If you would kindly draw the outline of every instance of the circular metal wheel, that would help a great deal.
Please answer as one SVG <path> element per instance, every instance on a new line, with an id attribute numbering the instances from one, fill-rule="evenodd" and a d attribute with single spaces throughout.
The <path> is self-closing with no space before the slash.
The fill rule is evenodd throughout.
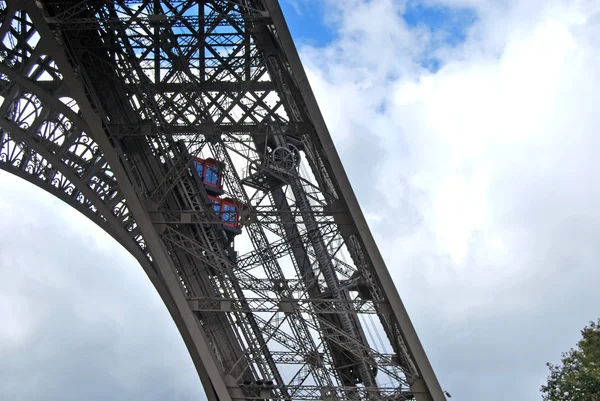
<path id="1" fill-rule="evenodd" d="M 270 156 L 271 160 L 278 165 L 283 168 L 287 170 L 292 170 L 296 169 L 299 165 L 300 161 L 300 154 L 298 149 L 293 145 L 289 144 L 285 146 L 280 146 L 271 151 Z"/>

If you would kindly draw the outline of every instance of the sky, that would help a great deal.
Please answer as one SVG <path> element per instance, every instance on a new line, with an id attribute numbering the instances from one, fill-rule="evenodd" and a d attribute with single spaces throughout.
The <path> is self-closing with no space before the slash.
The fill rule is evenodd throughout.
<path id="1" fill-rule="evenodd" d="M 520 401 L 541 399 L 539 388 L 547 376 L 546 361 L 558 362 L 561 353 L 576 343 L 586 322 L 600 318 L 600 261 L 599 162 L 595 149 L 599 149 L 600 114 L 595 107 L 600 101 L 600 4 L 591 0 L 429 0 L 404 2 L 388 0 L 280 0 L 312 86 L 363 210 L 443 388 L 459 401 Z M 172 321 L 140 267 L 110 237 L 57 199 L 10 175 L 0 172 L 0 342 L 0 400 L 194 400 L 205 399 L 190 359 Z"/>

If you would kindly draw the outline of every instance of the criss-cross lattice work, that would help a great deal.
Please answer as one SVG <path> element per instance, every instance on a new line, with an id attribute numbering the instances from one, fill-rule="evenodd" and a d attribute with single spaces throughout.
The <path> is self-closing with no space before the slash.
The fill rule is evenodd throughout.
<path id="1" fill-rule="evenodd" d="M 0 1 L 0 167 L 32 182 L 74 206 L 116 238 L 141 262 L 173 315 L 197 367 L 209 399 L 360 400 L 444 400 L 443 395 L 372 240 L 324 126 L 276 0 L 139 1 Z M 214 160 L 215 182 L 207 184 L 199 163 L 207 169 Z"/>

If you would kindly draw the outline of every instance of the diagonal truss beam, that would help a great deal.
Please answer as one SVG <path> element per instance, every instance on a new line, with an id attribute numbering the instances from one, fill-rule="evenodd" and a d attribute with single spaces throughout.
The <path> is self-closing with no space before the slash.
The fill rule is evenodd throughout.
<path id="1" fill-rule="evenodd" d="M 180 330 L 210 401 L 247 399 L 350 400 L 394 400 L 441 401 L 445 398 L 361 212 L 319 110 L 277 0 L 124 0 L 98 1 L 58 0 L 37 2 L 0 0 L 0 166 L 64 199 L 109 232 L 138 259 L 162 297 Z M 234 238 L 212 206 L 214 193 L 204 185 L 191 160 L 195 155 L 220 162 L 223 198 L 235 202 L 243 233 Z"/>

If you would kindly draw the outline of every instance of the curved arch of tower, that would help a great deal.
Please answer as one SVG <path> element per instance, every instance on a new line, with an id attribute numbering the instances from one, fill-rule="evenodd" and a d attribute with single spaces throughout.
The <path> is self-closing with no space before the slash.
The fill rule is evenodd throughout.
<path id="1" fill-rule="evenodd" d="M 189 350 L 209 400 L 446 400 L 366 223 L 322 118 L 277 0 L 0 0 L 0 167 L 57 196 L 103 228 L 137 258 L 167 306 Z"/>

